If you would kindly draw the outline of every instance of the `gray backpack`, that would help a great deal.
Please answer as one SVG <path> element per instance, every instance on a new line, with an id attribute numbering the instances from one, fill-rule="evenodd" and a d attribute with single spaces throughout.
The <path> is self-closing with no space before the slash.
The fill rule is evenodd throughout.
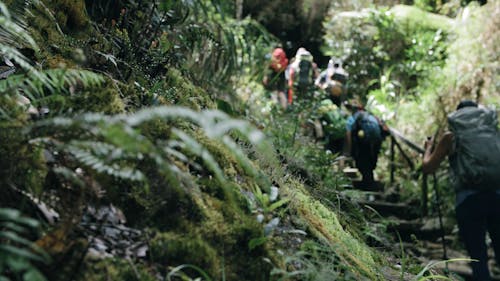
<path id="1" fill-rule="evenodd" d="M 466 107 L 448 115 L 448 121 L 450 129 L 454 135 L 454 151 L 450 158 L 451 178 L 452 182 L 456 189 L 462 189 L 495 190 L 500 189 L 500 134 L 498 128 L 498 120 L 496 111 L 486 108 L 470 107 Z"/>

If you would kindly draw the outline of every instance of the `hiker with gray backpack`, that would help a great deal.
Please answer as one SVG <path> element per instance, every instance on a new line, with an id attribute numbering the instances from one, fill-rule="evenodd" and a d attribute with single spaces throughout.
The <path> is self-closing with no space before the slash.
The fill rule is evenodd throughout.
<path id="1" fill-rule="evenodd" d="M 311 98 L 314 90 L 314 83 L 319 73 L 317 65 L 314 61 L 313 57 L 309 51 L 302 47 L 297 50 L 296 55 L 293 59 L 293 62 L 289 64 L 286 75 L 288 80 L 288 104 L 292 104 L 293 101 L 296 97 L 300 100 Z"/>
<path id="2" fill-rule="evenodd" d="M 473 274 L 473 280 L 480 281 L 491 280 L 488 264 L 488 258 L 486 240 L 486 232 L 488 232 L 491 239 L 497 265 L 500 265 L 500 135 L 498 127 L 498 118 L 495 110 L 479 106 L 474 101 L 464 100 L 459 103 L 456 111 L 448 115 L 449 131 L 444 134 L 434 148 L 432 148 L 433 139 L 428 139 L 425 144 L 425 150 L 422 167 L 424 173 L 429 174 L 435 172 L 442 161 L 448 156 L 450 167 L 450 179 L 456 193 L 455 211 L 460 235 L 471 259 L 476 260 L 471 262 Z"/>

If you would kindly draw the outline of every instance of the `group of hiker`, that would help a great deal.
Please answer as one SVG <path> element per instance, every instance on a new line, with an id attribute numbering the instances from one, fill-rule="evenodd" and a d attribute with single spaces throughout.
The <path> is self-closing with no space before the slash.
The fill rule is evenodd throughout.
<path id="1" fill-rule="evenodd" d="M 271 97 L 284 109 L 306 102 L 318 103 L 313 122 L 314 126 L 314 135 L 325 142 L 325 148 L 336 153 L 340 153 L 353 159 L 362 176 L 362 184 L 370 186 L 375 183 L 373 172 L 376 166 L 381 145 L 388 129 L 380 120 L 366 110 L 358 99 L 351 99 L 347 102 L 347 86 L 348 72 L 343 68 L 341 60 L 333 57 L 329 60 L 327 68 L 320 72 L 310 52 L 304 48 L 299 48 L 294 58 L 289 61 L 284 50 L 276 47 L 271 54 L 269 66 L 263 80 L 263 84 L 271 93 Z"/>
<path id="2" fill-rule="evenodd" d="M 435 145 L 430 145 L 435 141 L 430 138 L 425 143 L 425 151 L 422 162 L 422 170 L 424 174 L 434 173 L 444 159 L 448 157 L 451 183 L 456 192 L 455 212 L 460 236 L 472 260 L 473 281 L 491 281 L 487 252 L 486 233 L 489 233 L 497 264 L 500 265 L 500 137 L 497 112 L 470 100 L 462 100 L 456 110 L 448 115 L 448 130 Z M 369 186 L 375 183 L 373 172 L 376 166 L 381 145 L 385 137 L 390 134 L 389 128 L 378 118 L 364 109 L 362 104 L 354 99 L 346 102 L 346 85 L 348 74 L 342 67 L 342 62 L 334 58 L 330 60 L 327 68 L 320 73 L 310 53 L 305 48 L 299 48 L 295 56 L 289 63 L 282 48 L 277 48 L 272 52 L 271 65 L 263 83 L 270 91 L 275 91 L 281 106 L 285 109 L 300 100 L 309 100 L 317 92 L 321 92 L 326 99 L 318 101 L 317 128 L 321 133 L 315 135 L 324 138 L 326 148 L 343 155 L 352 157 L 362 177 L 362 183 Z M 341 107 L 345 107 L 351 114 L 346 113 Z"/>
<path id="3" fill-rule="evenodd" d="M 277 101 L 285 109 L 293 104 L 295 99 L 306 99 L 310 98 L 315 88 L 328 92 L 336 105 L 339 106 L 345 91 L 345 85 L 348 74 L 342 67 L 340 60 L 331 59 L 326 70 L 320 73 L 312 55 L 307 49 L 301 47 L 297 51 L 295 56 L 289 61 L 285 52 L 282 48 L 275 48 L 271 54 L 270 58 L 270 62 L 263 79 L 263 84 L 271 93 L 273 99 Z"/>

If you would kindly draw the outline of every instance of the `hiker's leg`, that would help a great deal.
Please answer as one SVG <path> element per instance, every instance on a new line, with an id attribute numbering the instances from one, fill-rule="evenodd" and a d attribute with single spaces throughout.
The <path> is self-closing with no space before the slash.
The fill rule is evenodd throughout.
<path id="1" fill-rule="evenodd" d="M 488 218 L 488 230 L 492 241 L 492 245 L 494 250 L 496 263 L 500 269 L 500 196 L 497 192 L 493 192 L 490 197 L 489 207 L 490 211 Z"/>
<path id="2" fill-rule="evenodd" d="M 358 169 L 362 176 L 362 182 L 366 184 L 370 184 L 373 183 L 373 172 L 371 160 L 367 152 L 362 150 L 359 152 L 360 156 L 355 159 L 357 169 Z"/>
<path id="3" fill-rule="evenodd" d="M 470 196 L 456 208 L 457 223 L 458 223 L 460 235 L 470 256 L 471 259 L 477 260 L 477 262 L 471 262 L 471 266 L 473 271 L 474 280 L 490 280 L 488 265 L 487 247 L 485 242 L 486 230 L 486 213 L 482 204 L 480 194 L 475 194 Z"/>
<path id="4" fill-rule="evenodd" d="M 372 169 L 368 169 L 364 171 L 363 176 L 363 182 L 366 184 L 370 185 L 374 183 L 374 178 L 373 171 Z"/>
<path id="5" fill-rule="evenodd" d="M 372 175 L 371 178 L 373 182 L 374 180 L 373 171 L 375 170 L 377 165 L 378 159 L 378 155 L 381 148 L 381 143 L 379 142 L 375 142 L 373 145 L 371 152 L 371 160 L 370 158 L 371 164 L 371 171 Z"/>
<path id="6" fill-rule="evenodd" d="M 283 109 L 286 109 L 287 107 L 287 97 L 286 99 L 285 92 L 283 91 L 278 91 L 278 99 Z"/>

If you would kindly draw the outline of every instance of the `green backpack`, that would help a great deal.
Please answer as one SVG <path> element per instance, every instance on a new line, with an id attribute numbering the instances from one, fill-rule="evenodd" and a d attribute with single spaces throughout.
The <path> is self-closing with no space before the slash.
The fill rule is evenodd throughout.
<path id="1" fill-rule="evenodd" d="M 486 108 L 470 107 L 466 107 L 448 115 L 448 121 L 450 129 L 454 135 L 454 150 L 450 158 L 451 181 L 456 189 L 468 189 L 491 190 L 500 189 L 500 134 L 498 128 L 498 120 L 496 111 Z"/>

